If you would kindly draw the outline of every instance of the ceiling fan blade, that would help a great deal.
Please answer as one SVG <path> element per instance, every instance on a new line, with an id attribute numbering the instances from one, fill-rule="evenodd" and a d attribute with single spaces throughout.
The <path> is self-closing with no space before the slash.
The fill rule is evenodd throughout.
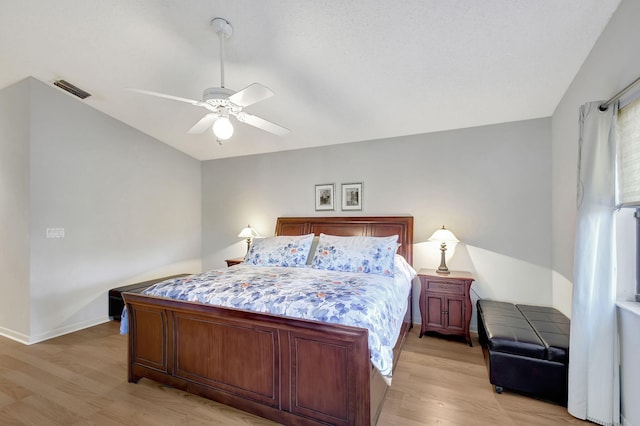
<path id="1" fill-rule="evenodd" d="M 290 130 L 286 128 L 273 123 L 256 116 L 243 112 L 237 114 L 238 120 L 245 123 L 263 130 L 279 136 L 285 136 L 290 133 Z"/>
<path id="2" fill-rule="evenodd" d="M 197 106 L 205 106 L 206 104 L 201 101 L 189 99 L 166 94 L 140 89 L 129 88 L 125 90 L 127 90 L 147 95 L 164 98 L 177 101 L 188 103 Z"/>
<path id="3" fill-rule="evenodd" d="M 211 129 L 213 124 L 218 117 L 218 115 L 214 113 L 209 113 L 203 117 L 193 126 L 189 129 L 187 133 L 192 134 L 205 132 L 207 129 Z"/>
<path id="4" fill-rule="evenodd" d="M 274 95 L 274 94 L 269 88 L 258 83 L 253 83 L 229 97 L 230 101 L 239 106 L 244 107 L 251 105 L 260 101 L 268 98 Z"/>

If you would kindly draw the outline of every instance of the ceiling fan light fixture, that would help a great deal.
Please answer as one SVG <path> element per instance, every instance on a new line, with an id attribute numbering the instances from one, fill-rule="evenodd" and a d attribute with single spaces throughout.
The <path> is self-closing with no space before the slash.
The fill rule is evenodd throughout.
<path id="1" fill-rule="evenodd" d="M 213 132 L 217 139 L 222 140 L 226 140 L 232 137 L 234 132 L 234 128 L 231 122 L 228 117 L 222 116 L 215 121 L 212 127 Z"/>

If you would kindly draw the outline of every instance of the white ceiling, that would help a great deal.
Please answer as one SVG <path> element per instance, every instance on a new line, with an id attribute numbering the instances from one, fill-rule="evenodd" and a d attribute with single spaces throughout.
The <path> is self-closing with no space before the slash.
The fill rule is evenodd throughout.
<path id="1" fill-rule="evenodd" d="M 415 134 L 550 116 L 621 0 L 115 0 L 0 0 L 0 88 L 31 76 L 48 83 L 62 78 L 93 94 L 85 103 L 201 160 Z M 193 105 L 129 92 L 124 88 L 140 88 L 198 100 L 205 88 L 220 86 L 219 41 L 209 24 L 214 17 L 223 17 L 233 25 L 234 34 L 226 43 L 225 86 L 237 91 L 256 81 L 270 87 L 277 95 L 247 108 L 248 112 L 292 129 L 289 135 L 281 138 L 234 121 L 236 133 L 221 147 L 209 132 L 196 136 L 185 132 L 208 111 Z"/>

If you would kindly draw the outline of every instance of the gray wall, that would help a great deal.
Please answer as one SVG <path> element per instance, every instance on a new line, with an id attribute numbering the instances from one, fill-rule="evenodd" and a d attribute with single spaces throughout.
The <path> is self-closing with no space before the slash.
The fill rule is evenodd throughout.
<path id="1" fill-rule="evenodd" d="M 20 258 L 29 260 L 29 280 L 8 280 L 9 290 L 27 288 L 30 295 L 29 304 L 10 306 L 10 313 L 30 312 L 27 342 L 35 342 L 107 320 L 107 289 L 124 284 L 171 273 L 200 271 L 201 223 L 201 181 L 200 162 L 95 110 L 77 99 L 34 79 L 18 83 L 19 91 L 13 85 L 1 92 L 12 102 L 29 101 L 29 139 L 20 141 L 30 153 L 27 163 L 23 161 L 30 185 L 28 204 L 19 193 L 15 198 L 29 208 L 28 227 L 28 244 L 30 255 Z M 46 228 L 65 228 L 65 238 L 46 239 Z M 22 321 L 20 326 L 0 324 L 4 328 L 22 333 Z M 13 225 L 3 217 L 3 228 Z M 3 251 L 1 262 L 8 262 L 7 254 Z M 21 129 L 25 121 L 17 121 Z"/>
<path id="2" fill-rule="evenodd" d="M 461 240 L 448 263 L 449 269 L 470 271 L 475 275 L 474 296 L 490 297 L 529 303 L 551 304 L 550 205 L 550 119 L 540 119 L 489 126 L 293 151 L 209 161 L 203 163 L 203 265 L 205 269 L 223 266 L 225 258 L 243 256 L 246 246 L 236 235 L 248 222 L 263 235 L 273 235 L 276 217 L 283 215 L 326 215 L 314 210 L 314 184 L 336 183 L 337 210 L 328 215 L 350 215 L 355 213 L 340 211 L 340 183 L 363 182 L 363 211 L 354 214 L 368 215 L 412 214 L 415 218 L 415 248 L 414 265 L 416 269 L 437 267 L 439 263 L 439 248 L 425 240 L 444 223 Z"/>
<path id="3" fill-rule="evenodd" d="M 6 89 L 0 91 L 0 242 L 0 291 L 3 296 L 0 299 L 0 332 L 19 340 L 27 338 L 29 331 L 29 168 L 29 117 L 30 105 L 29 92 L 30 84 L 27 79 Z"/>
<path id="4" fill-rule="evenodd" d="M 553 291 L 554 305 L 563 310 L 570 310 L 573 281 L 573 263 L 576 214 L 576 196 L 579 128 L 578 123 L 579 106 L 589 101 L 606 100 L 640 75 L 640 56 L 637 51 L 640 38 L 640 3 L 636 0 L 622 0 L 618 9 L 610 21 L 555 111 L 552 120 L 552 209 Z M 640 379 L 637 369 L 629 362 L 636 362 L 640 349 L 637 332 L 640 328 L 640 308 L 635 302 L 635 314 L 628 312 L 619 315 L 620 329 L 624 331 L 621 344 L 622 412 L 627 424 L 640 424 L 640 407 L 637 403 L 640 398 Z M 618 268 L 633 268 L 633 256 L 626 256 L 626 263 L 620 264 Z M 631 341 L 629 330 L 636 330 L 635 338 Z M 633 239 L 633 227 L 628 236 Z M 626 273 L 629 278 L 635 275 Z"/>

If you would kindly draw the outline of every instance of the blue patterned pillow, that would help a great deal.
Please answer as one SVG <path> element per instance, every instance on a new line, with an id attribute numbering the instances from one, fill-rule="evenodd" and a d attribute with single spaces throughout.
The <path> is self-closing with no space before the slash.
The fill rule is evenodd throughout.
<path id="1" fill-rule="evenodd" d="M 301 267 L 305 266 L 310 249 L 314 234 L 299 236 L 280 236 L 254 239 L 250 249 L 245 258 L 244 264 L 264 266 Z"/>
<path id="2" fill-rule="evenodd" d="M 363 236 L 349 237 L 344 237 L 320 234 L 318 245 L 312 263 L 312 268 L 349 272 L 358 272 L 394 276 L 394 257 L 396 253 L 398 236 L 380 237 L 367 237 Z"/>

